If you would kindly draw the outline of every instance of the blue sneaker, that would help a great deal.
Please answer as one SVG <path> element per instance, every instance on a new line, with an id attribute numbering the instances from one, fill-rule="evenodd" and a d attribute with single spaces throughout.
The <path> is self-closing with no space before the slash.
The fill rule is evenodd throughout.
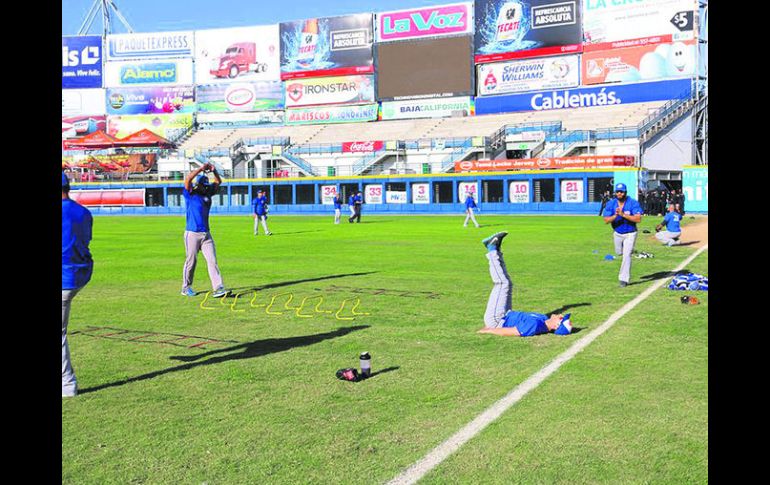
<path id="1" fill-rule="evenodd" d="M 196 294 L 197 293 L 190 288 L 186 288 L 181 291 L 181 295 L 189 297 L 195 296 Z"/>
<path id="2" fill-rule="evenodd" d="M 490 251 L 499 250 L 501 244 L 503 239 L 508 235 L 508 232 L 504 231 L 495 234 L 486 238 L 482 240 L 482 244 Z"/>
<path id="3" fill-rule="evenodd" d="M 222 286 L 221 286 L 216 289 L 213 292 L 211 296 L 215 298 L 224 297 L 230 292 L 227 290 Z"/>

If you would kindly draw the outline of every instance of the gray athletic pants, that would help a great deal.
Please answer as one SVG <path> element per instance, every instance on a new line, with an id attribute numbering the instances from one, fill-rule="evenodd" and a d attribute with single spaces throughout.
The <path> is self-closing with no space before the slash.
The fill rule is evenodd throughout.
<path id="1" fill-rule="evenodd" d="M 476 220 L 472 208 L 468 208 L 466 211 L 467 214 L 464 222 L 464 226 L 467 227 L 469 219 L 473 222 L 476 227 L 480 227 Z"/>
<path id="2" fill-rule="evenodd" d="M 512 286 L 501 251 L 491 251 L 486 254 L 489 261 L 489 270 L 493 283 L 493 287 L 490 294 L 484 318 L 485 326 L 489 328 L 496 328 L 502 326 L 505 315 L 511 308 L 512 292 Z"/>
<path id="3" fill-rule="evenodd" d="M 680 236 L 681 232 L 660 231 L 656 233 L 655 237 L 664 244 L 676 244 L 679 242 L 674 239 Z"/>
<path id="4" fill-rule="evenodd" d="M 254 235 L 258 234 L 258 233 L 259 222 L 261 221 L 263 227 L 266 234 L 270 232 L 267 225 L 266 220 L 266 216 L 264 215 L 255 215 L 254 220 Z"/>
<path id="5" fill-rule="evenodd" d="M 334 221 L 335 224 L 339 224 L 340 223 L 341 213 L 340 209 L 335 209 L 335 217 Z"/>
<path id="6" fill-rule="evenodd" d="M 221 274 L 217 264 L 215 248 L 214 242 L 210 232 L 197 232 L 185 231 L 184 237 L 186 256 L 183 273 L 183 290 L 191 287 L 193 281 L 197 260 L 198 251 L 202 251 L 203 255 L 206 260 L 210 279 L 213 290 L 223 286 Z"/>
<path id="7" fill-rule="evenodd" d="M 62 396 L 74 396 L 77 392 L 77 383 L 75 374 L 71 362 L 70 353 L 67 338 L 67 332 L 71 303 L 75 296 L 81 289 L 71 289 L 69 290 L 62 290 Z"/>
<path id="8" fill-rule="evenodd" d="M 631 233 L 621 234 L 613 232 L 615 251 L 617 255 L 622 255 L 622 260 L 619 275 L 619 280 L 628 283 L 630 280 L 630 273 L 632 258 L 632 254 L 637 236 L 637 231 Z"/>

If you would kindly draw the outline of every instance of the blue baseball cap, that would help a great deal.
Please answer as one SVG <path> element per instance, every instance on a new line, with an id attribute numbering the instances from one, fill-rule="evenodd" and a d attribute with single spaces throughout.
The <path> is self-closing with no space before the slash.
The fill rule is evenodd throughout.
<path id="1" fill-rule="evenodd" d="M 571 314 L 566 314 L 562 319 L 560 326 L 553 332 L 557 335 L 567 335 L 571 333 L 573 328 L 570 319 Z"/>
<path id="2" fill-rule="evenodd" d="M 616 183 L 615 190 L 616 192 L 620 191 L 625 193 L 626 191 L 627 193 L 627 188 L 625 184 L 623 183 L 618 183 L 617 185 Z"/>
<path id="3" fill-rule="evenodd" d="M 68 178 L 64 172 L 62 172 L 62 187 L 70 185 L 69 179 Z"/>
<path id="4" fill-rule="evenodd" d="M 201 185 L 205 186 L 209 185 L 209 180 L 207 176 L 202 174 L 200 174 L 196 177 L 194 185 L 196 186 Z"/>

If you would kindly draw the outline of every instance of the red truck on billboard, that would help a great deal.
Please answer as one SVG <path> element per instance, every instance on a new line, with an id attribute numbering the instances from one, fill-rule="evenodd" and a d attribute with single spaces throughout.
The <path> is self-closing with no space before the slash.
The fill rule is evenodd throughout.
<path id="1" fill-rule="evenodd" d="M 267 68 L 267 64 L 263 63 L 257 63 L 256 44 L 252 42 L 242 42 L 232 44 L 226 48 L 225 53 L 214 59 L 209 73 L 216 77 L 221 78 L 227 77 L 234 78 L 243 73 L 250 72 L 264 72 Z"/>

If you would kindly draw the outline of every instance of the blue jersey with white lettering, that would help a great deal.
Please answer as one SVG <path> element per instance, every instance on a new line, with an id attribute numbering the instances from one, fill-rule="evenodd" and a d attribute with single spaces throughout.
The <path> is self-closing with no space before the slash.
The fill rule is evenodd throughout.
<path id="1" fill-rule="evenodd" d="M 352 206 L 354 205 L 356 200 L 356 196 L 354 194 L 350 196 L 348 200 L 348 205 Z"/>
<path id="2" fill-rule="evenodd" d="M 253 212 L 258 215 L 265 215 L 267 202 L 267 198 L 264 194 L 263 196 L 255 198 L 252 203 Z"/>
<path id="3" fill-rule="evenodd" d="M 92 237 L 92 230 L 93 218 L 89 210 L 71 199 L 62 199 L 62 290 L 69 290 L 84 287 L 90 280 L 93 268 L 93 260 L 88 246 Z"/>
<path id="4" fill-rule="evenodd" d="M 636 223 L 630 222 L 624 218 L 618 217 L 611 224 L 614 230 L 619 234 L 625 234 L 635 232 L 637 231 Z M 643 213 L 640 204 L 634 198 L 626 197 L 623 207 L 623 213 L 627 215 L 638 215 Z M 615 214 L 616 207 L 619 207 L 619 199 L 613 198 L 606 205 L 603 215 L 605 217 L 609 217 Z"/>
<path id="5" fill-rule="evenodd" d="M 675 211 L 667 213 L 664 218 L 662 223 L 666 225 L 666 230 L 670 232 L 681 232 L 680 222 L 681 220 L 681 214 Z"/>
<path id="6" fill-rule="evenodd" d="M 545 323 L 548 318 L 546 315 L 537 313 L 515 311 L 511 310 L 505 315 L 502 327 L 516 327 L 521 336 L 531 336 L 548 333 L 549 329 Z"/>
<path id="7" fill-rule="evenodd" d="M 466 209 L 471 208 L 475 208 L 477 207 L 474 199 L 470 196 L 469 195 L 466 199 L 465 204 Z"/>
<path id="8" fill-rule="evenodd" d="M 333 200 L 334 208 L 337 209 L 341 209 L 342 203 L 342 202 L 339 196 L 335 196 Z"/>
<path id="9" fill-rule="evenodd" d="M 204 195 L 196 193 L 191 193 L 185 188 L 182 193 L 186 203 L 186 230 L 193 232 L 209 232 L 209 214 L 212 203 L 211 195 L 215 192 L 211 189 Z"/>

